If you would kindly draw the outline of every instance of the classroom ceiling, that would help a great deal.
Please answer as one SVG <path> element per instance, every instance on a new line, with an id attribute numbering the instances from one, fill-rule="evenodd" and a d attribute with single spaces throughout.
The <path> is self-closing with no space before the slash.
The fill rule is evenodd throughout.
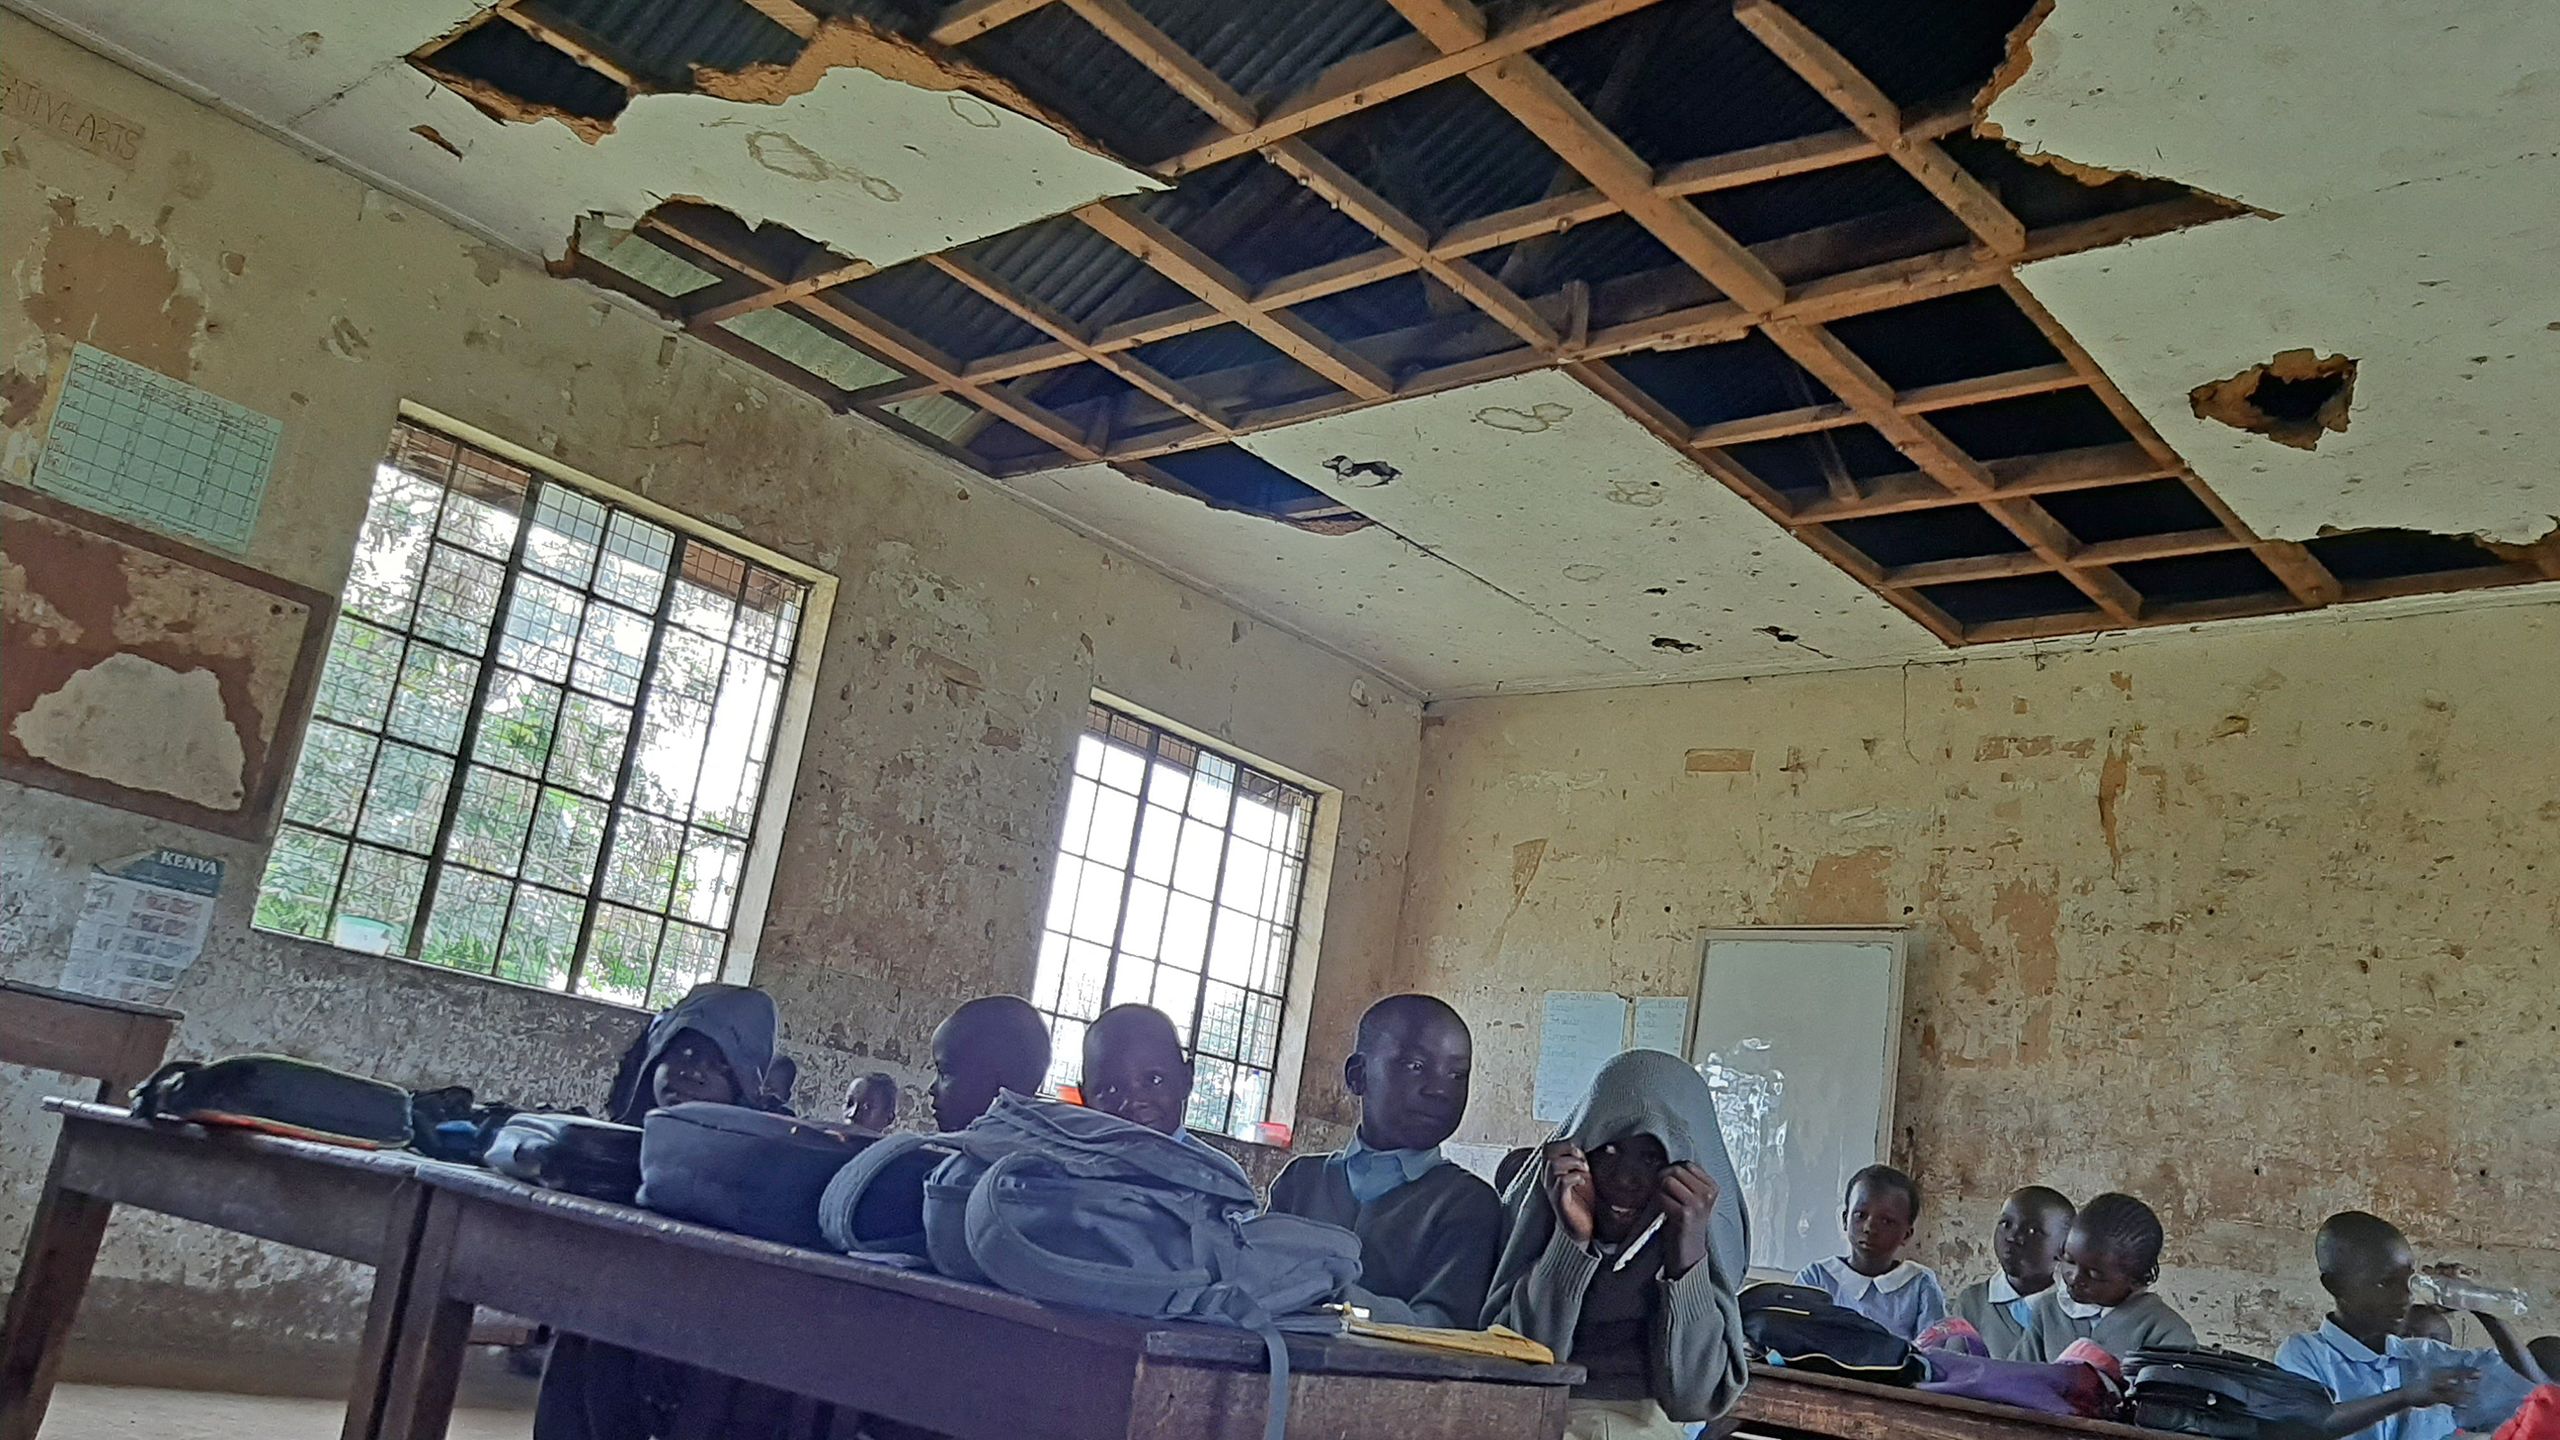
<path id="1" fill-rule="evenodd" d="M 106 0 L 10 0 L 664 316 L 704 342 L 953 458 L 1078 525 L 1432 694 L 1758 673 L 1925 655 L 1962 645 L 2255 615 L 2560 577 L 2560 472 L 2548 462 L 2560 347 L 2560 6 L 2493 0 L 2449 26 L 2376 5 L 1843 0 L 511 0 L 501 5 L 264 0 L 171 10 Z"/>

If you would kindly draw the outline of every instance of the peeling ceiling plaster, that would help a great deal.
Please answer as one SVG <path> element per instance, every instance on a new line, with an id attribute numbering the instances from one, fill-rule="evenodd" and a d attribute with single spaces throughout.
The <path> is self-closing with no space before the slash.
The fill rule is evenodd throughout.
<path id="1" fill-rule="evenodd" d="M 1103 466 L 1087 466 L 1004 481 L 1015 493 L 1253 613 L 1349 654 L 1417 694 L 1479 693 L 1533 676 L 1550 685 L 1623 683 L 1638 677 L 1637 669 L 1474 576 L 1376 525 L 1341 537 L 1311 534 L 1244 512 L 1212 509 L 1189 497 L 1133 481 Z"/>
<path id="2" fill-rule="evenodd" d="M 2249 0 L 2213 4 L 2061 0 L 2032 41 L 2032 66 L 1989 112 L 2008 138 L 2079 161 L 2174 177 L 2273 212 L 2029 266 L 2022 277 L 2198 472 L 2250 525 L 2275 538 L 2313 538 L 2326 527 L 2390 526 L 2530 541 L 2560 522 L 2560 285 L 2560 7 L 2543 0 L 2506 0 L 2435 10 L 2361 0 Z M 2194 418 L 2189 389 L 2298 346 L 2354 357 L 2361 364 L 2348 427 L 2307 453 Z"/>
<path id="3" fill-rule="evenodd" d="M 662 199 L 691 196 L 755 221 L 770 220 L 880 267 L 1047 217 L 1103 197 L 1162 187 L 1148 176 L 1084 149 L 1048 126 L 966 94 L 926 90 L 851 67 L 832 70 L 810 91 L 769 106 L 688 94 L 638 96 L 594 146 L 555 121 L 500 123 L 406 63 L 405 55 L 474 15 L 481 6 L 258 2 L 243 20 L 230 5 L 203 9 L 196 25 L 160 8 L 95 0 L 50 0 L 29 10 L 176 75 L 394 185 L 471 221 L 527 253 L 559 257 L 579 215 L 637 216 Z M 460 158 L 413 132 L 427 126 L 461 152 Z"/>
<path id="4" fill-rule="evenodd" d="M 1238 443 L 1648 675 L 1930 654 L 1942 648 L 1935 638 L 1567 375 L 1542 371 L 1243 437 Z M 1349 464 L 1382 460 L 1398 473 L 1384 485 L 1346 482 L 1327 465 L 1338 456 Z"/>

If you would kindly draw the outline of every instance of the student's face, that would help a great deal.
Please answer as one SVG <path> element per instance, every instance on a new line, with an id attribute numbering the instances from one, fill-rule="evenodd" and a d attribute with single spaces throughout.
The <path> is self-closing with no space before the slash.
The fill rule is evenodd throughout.
<path id="1" fill-rule="evenodd" d="M 2331 1292 L 2338 1317 L 2358 1327 L 2389 1331 L 2400 1331 L 2410 1308 L 2410 1282 L 2414 1272 L 2414 1258 L 2405 1240 L 2395 1237 L 2387 1244 L 2375 1247 L 2371 1252 L 2354 1255 L 2340 1273 L 2323 1275 L 2323 1285 Z"/>
<path id="2" fill-rule="evenodd" d="M 995 1066 L 970 1043 L 967 1035 L 955 1035 L 948 1023 L 936 1030 L 930 1046 L 935 1074 L 928 1093 L 938 1131 L 957 1132 L 984 1115 L 994 1102 L 1001 1087 Z"/>
<path id="3" fill-rule="evenodd" d="M 1436 1013 L 1420 1018 L 1407 1018 L 1387 1027 L 1375 1048 L 1355 1054 L 1346 1065 L 1346 1086 L 1362 1099 L 1361 1135 L 1366 1144 L 1383 1149 L 1427 1149 L 1444 1143 L 1458 1128 L 1468 1101 L 1472 1059 L 1471 1040 L 1464 1026 L 1452 1017 Z"/>
<path id="4" fill-rule="evenodd" d="M 1843 1220 L 1853 1261 L 1871 1273 L 1889 1267 L 1913 1233 L 1914 1218 L 1909 1197 L 1897 1187 L 1876 1185 L 1862 1181 L 1850 1190 Z"/>
<path id="5" fill-rule="evenodd" d="M 1154 1038 L 1122 1036 L 1120 1042 L 1092 1048 L 1081 1082 L 1086 1105 L 1168 1135 L 1181 1133 L 1192 1086 L 1192 1071 L 1178 1050 Z"/>
<path id="6" fill-rule="evenodd" d="M 702 1101 L 736 1105 L 740 1099 L 736 1080 L 718 1046 L 694 1031 L 680 1033 L 661 1053 L 652 1081 L 652 1096 L 656 1106 L 662 1108 L 681 1103 Z"/>
<path id="7" fill-rule="evenodd" d="M 1995 1253 L 2002 1270 L 2022 1293 L 2037 1293 L 2053 1284 L 2056 1268 L 2068 1236 L 2068 1224 L 2060 1214 L 2047 1206 L 2012 1199 L 2004 1208 L 1995 1227 L 1993 1239 Z"/>
<path id="8" fill-rule="evenodd" d="M 853 1125 L 876 1131 L 885 1131 L 896 1121 L 897 1096 L 894 1086 L 880 1084 L 867 1075 L 856 1079 L 849 1088 L 845 1104 L 845 1120 Z"/>
<path id="9" fill-rule="evenodd" d="M 2113 1307 L 2125 1302 L 2142 1287 L 2144 1279 L 2131 1261 L 2114 1247 L 2093 1241 L 2086 1231 L 2075 1227 L 2069 1234 L 2057 1274 L 2072 1299 L 2080 1304 Z"/>
<path id="10" fill-rule="evenodd" d="M 1671 1164 L 1666 1149 L 1658 1138 L 1641 1133 L 1604 1144 L 1586 1152 L 1598 1204 L 1595 1225 L 1596 1238 L 1605 1243 L 1616 1244 L 1629 1240 L 1652 1219 L 1663 1171 Z"/>

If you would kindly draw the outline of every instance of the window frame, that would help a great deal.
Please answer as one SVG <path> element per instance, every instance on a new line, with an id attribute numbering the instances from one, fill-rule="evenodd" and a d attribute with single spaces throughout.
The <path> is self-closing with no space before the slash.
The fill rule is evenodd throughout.
<path id="1" fill-rule="evenodd" d="M 1261 1121 L 1290 1127 L 1295 1121 L 1315 985 L 1322 958 L 1323 931 L 1340 822 L 1342 791 L 1320 780 L 1122 696 L 1096 688 L 1075 730 L 1059 798 L 1059 827 L 1048 845 L 1051 870 L 1034 927 L 1033 983 L 1025 988 L 1055 1043 L 1061 1021 L 1089 1022 L 1042 1005 L 1037 992 L 1038 948 L 1050 931 L 1047 918 L 1066 855 L 1064 828 L 1076 782 L 1073 747 L 1097 732 L 1089 719 L 1092 707 L 1115 713 L 1239 767 L 1303 791 L 1311 800 L 1296 895 L 1283 915 L 1259 918 L 1289 924 L 1293 938 L 1279 992 L 1281 1011 L 1270 1067 L 1270 1088 L 1262 1116 L 1237 1115 L 1230 1095 L 1229 1131 L 1201 1131 L 1236 1139 L 1234 1131 Z M 1103 1008 L 1107 1008 L 1119 965 L 1134 867 L 1117 867 L 1123 885 L 1102 991 Z M 1198 1022 L 1204 1018 L 1209 975 L 1204 952 L 1200 998 L 1195 1004 L 1185 1051 L 1197 1068 Z M 1137 850 L 1139 823 L 1132 823 L 1131 855 Z M 1232 844 L 1233 805 L 1223 832 Z M 1130 957 L 1152 967 L 1162 962 L 1146 957 Z M 1252 996 L 1275 993 L 1241 986 Z"/>
<path id="2" fill-rule="evenodd" d="M 819 666 L 839 584 L 835 576 L 732 532 L 570 467 L 470 423 L 404 399 L 385 439 L 402 423 L 422 427 L 533 473 L 537 480 L 625 511 L 716 550 L 765 567 L 805 587 L 798 628 L 786 656 L 765 767 L 751 812 L 724 947 L 711 978 L 743 984 L 753 975 L 816 694 Z M 523 564 L 521 539 L 506 562 L 487 647 L 475 658 L 483 669 L 473 708 L 461 717 L 466 732 L 455 753 L 444 806 L 430 848 L 419 913 L 424 914 L 440 883 L 436 866 L 471 764 L 470 731 L 477 730 L 506 599 Z M 346 945 L 326 933 L 317 936 L 259 926 L 251 923 L 258 934 L 403 963 L 463 979 L 514 986 L 622 1009 L 647 1009 L 650 1002 L 545 985 L 429 961 L 416 954 Z M 591 915 L 603 885 L 614 820 L 627 805 L 629 776 L 623 773 L 606 801 L 605 827 L 594 870 L 581 896 Z M 319 716 L 317 685 L 295 737 L 294 765 Z M 654 655 L 670 623 L 662 604 L 650 617 L 649 651 Z M 647 695 L 644 681 L 630 721 L 636 737 Z M 293 822 L 283 819 L 291 771 L 278 805 L 278 835 Z M 423 944 L 425 924 L 417 922 L 408 940 L 412 950 Z M 677 556 L 671 555 L 667 594 L 673 594 Z M 527 491 L 524 527 L 532 525 L 532 492 Z M 585 944 L 592 918 L 582 920 L 578 943 Z M 331 601 L 343 604 L 343 580 Z M 260 895 L 267 857 L 261 856 Z"/>

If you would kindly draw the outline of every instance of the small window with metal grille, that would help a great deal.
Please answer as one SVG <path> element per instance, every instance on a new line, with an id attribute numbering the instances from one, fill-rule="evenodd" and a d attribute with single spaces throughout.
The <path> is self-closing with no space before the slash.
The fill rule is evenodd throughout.
<path id="1" fill-rule="evenodd" d="M 377 469 L 306 737 L 253 914 L 258 928 L 623 1004 L 659 1007 L 722 970 L 745 886 L 812 585 L 743 553 L 434 429 L 403 419 Z"/>
<path id="2" fill-rule="evenodd" d="M 1097 700 L 1076 747 L 1069 800 L 1040 946 L 1033 999 L 1052 1029 L 1051 1092 L 1077 1081 L 1086 1026 L 1112 1004 L 1145 1003 L 1168 1013 L 1194 1055 L 1195 1080 L 1187 1120 L 1192 1128 L 1233 1136 L 1270 1117 L 1319 800 L 1314 791 Z"/>

